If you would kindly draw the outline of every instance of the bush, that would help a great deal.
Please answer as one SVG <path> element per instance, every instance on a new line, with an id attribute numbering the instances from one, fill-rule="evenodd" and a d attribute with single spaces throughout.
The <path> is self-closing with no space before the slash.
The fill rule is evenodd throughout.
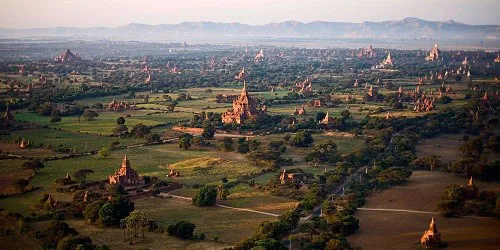
<path id="1" fill-rule="evenodd" d="M 216 188 L 208 186 L 204 186 L 198 190 L 193 198 L 193 204 L 197 205 L 198 206 L 210 206 L 215 204 L 216 202 L 217 192 Z"/>
<path id="2" fill-rule="evenodd" d="M 83 118 L 88 121 L 91 121 L 95 119 L 95 118 L 99 116 L 98 113 L 92 110 L 86 109 L 83 114 Z"/>
<path id="3" fill-rule="evenodd" d="M 106 147 L 102 148 L 102 149 L 98 151 L 98 155 L 103 158 L 107 158 L 110 157 L 111 153 L 110 154 L 110 149 Z"/>
<path id="4" fill-rule="evenodd" d="M 182 220 L 176 223 L 177 224 L 170 225 L 167 227 L 167 231 L 168 235 L 175 236 L 184 239 L 191 239 L 193 236 L 194 231 L 196 227 L 197 226 L 193 223 L 189 222 L 189 221 Z"/>
<path id="5" fill-rule="evenodd" d="M 311 145 L 314 141 L 312 137 L 312 136 L 311 132 L 304 130 L 297 132 L 292 138 L 291 145 L 298 147 L 307 147 Z"/>

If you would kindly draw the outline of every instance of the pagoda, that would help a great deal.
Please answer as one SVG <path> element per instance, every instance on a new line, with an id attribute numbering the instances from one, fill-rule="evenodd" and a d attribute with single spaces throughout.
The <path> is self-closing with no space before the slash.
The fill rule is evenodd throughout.
<path id="1" fill-rule="evenodd" d="M 429 61 L 440 60 L 440 56 L 441 52 L 438 48 L 438 46 L 439 45 L 435 44 L 433 49 L 431 50 L 429 54 L 425 59 L 427 61 Z"/>
<path id="2" fill-rule="evenodd" d="M 429 226 L 429 229 L 425 231 L 422 237 L 421 238 L 421 245 L 426 248 L 431 248 L 435 246 L 437 246 L 441 244 L 441 233 L 439 232 L 438 231 L 436 226 L 434 217 L 433 217 Z"/>
<path id="3" fill-rule="evenodd" d="M 110 184 L 120 184 L 124 186 L 139 185 L 143 183 L 143 181 L 135 170 L 131 168 L 130 163 L 127 157 L 127 155 L 125 155 L 123 159 L 121 167 L 112 175 L 111 174 L 108 178 Z"/>
<path id="4" fill-rule="evenodd" d="M 68 62 L 75 62 L 81 60 L 81 58 L 74 54 L 68 49 L 60 55 L 54 58 L 54 61 L 57 62 L 61 63 Z"/>
<path id="5" fill-rule="evenodd" d="M 222 123 L 234 123 L 241 124 L 245 120 L 255 115 L 259 115 L 263 112 L 257 108 L 257 103 L 254 98 L 251 97 L 248 93 L 246 82 L 244 82 L 244 85 L 240 95 L 237 99 L 233 101 L 233 109 L 229 110 L 222 114 Z"/>

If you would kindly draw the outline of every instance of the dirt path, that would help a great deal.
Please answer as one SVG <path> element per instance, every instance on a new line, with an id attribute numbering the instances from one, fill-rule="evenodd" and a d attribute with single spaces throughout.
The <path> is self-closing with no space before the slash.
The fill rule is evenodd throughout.
<path id="1" fill-rule="evenodd" d="M 256 213 L 270 216 L 277 217 L 281 215 L 266 212 L 249 209 L 233 207 L 217 204 L 215 204 L 215 206 L 223 208 L 241 211 Z M 192 199 L 192 198 L 174 195 L 173 195 L 169 193 L 160 193 L 160 196 L 166 197 L 170 197 L 174 198 L 187 200 L 191 201 Z"/>

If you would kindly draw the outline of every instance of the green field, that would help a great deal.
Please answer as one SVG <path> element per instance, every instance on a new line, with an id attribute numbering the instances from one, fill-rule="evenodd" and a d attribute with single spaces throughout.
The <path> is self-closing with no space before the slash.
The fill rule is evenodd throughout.
<path id="1" fill-rule="evenodd" d="M 192 114 L 181 112 L 167 112 L 156 114 L 159 111 L 151 110 L 128 110 L 125 112 L 113 112 L 109 111 L 99 112 L 99 116 L 90 122 L 82 118 L 74 117 L 62 117 L 61 123 L 53 124 L 50 123 L 50 117 L 45 117 L 32 112 L 15 113 L 15 119 L 19 120 L 32 122 L 38 124 L 61 129 L 68 131 L 104 135 L 108 135 L 112 134 L 112 130 L 116 127 L 116 119 L 119 117 L 124 117 L 126 121 L 125 125 L 131 130 L 137 124 L 141 123 L 147 126 L 151 126 L 166 123 L 173 123 L 186 120 L 191 118 Z M 130 115 L 130 117 L 126 117 L 126 115 Z"/>
<path id="2" fill-rule="evenodd" d="M 211 183 L 218 182 L 225 176 L 229 179 L 235 179 L 247 174 L 255 173 L 261 170 L 254 166 L 248 161 L 244 155 L 231 152 L 224 152 L 205 150 L 189 150 L 179 149 L 176 143 L 113 151 L 110 158 L 101 158 L 95 155 L 53 161 L 45 163 L 45 167 L 40 173 L 35 176 L 31 182 L 33 186 L 42 188 L 40 191 L 0 200 L 0 207 L 26 212 L 35 199 L 44 192 L 51 192 L 51 185 L 55 179 L 64 177 L 67 173 L 71 174 L 81 169 L 87 168 L 94 170 L 93 174 L 88 175 L 87 179 L 91 181 L 106 180 L 108 176 L 112 174 L 120 167 L 124 154 L 128 154 L 127 155 L 132 167 L 141 175 L 157 176 L 161 179 L 166 179 L 170 170 L 169 165 L 175 163 L 174 168 L 181 173 L 182 177 L 169 181 L 175 181 L 189 186 L 197 184 L 200 185 Z M 213 160 L 211 164 L 206 164 L 207 161 Z"/>
<path id="3" fill-rule="evenodd" d="M 207 239 L 211 240 L 217 236 L 221 242 L 230 243 L 234 243 L 253 234 L 261 222 L 267 220 L 275 220 L 276 217 L 249 212 L 244 211 L 240 211 L 212 206 L 208 207 L 198 207 L 192 204 L 191 201 L 174 198 L 152 198 L 135 202 L 135 209 L 146 213 L 147 217 L 156 221 L 161 225 L 166 226 L 178 222 L 181 218 L 190 221 L 197 225 L 195 233 L 206 233 Z"/>
<path id="4" fill-rule="evenodd" d="M 140 138 L 128 138 L 108 137 L 82 133 L 70 132 L 53 129 L 41 128 L 42 129 L 24 130 L 13 131 L 10 135 L 1 135 L 0 137 L 3 141 L 12 142 L 20 137 L 30 141 L 30 143 L 33 147 L 37 147 L 41 144 L 46 145 L 51 145 L 55 148 L 61 145 L 70 148 L 74 148 L 78 152 L 85 152 L 100 149 L 104 147 L 109 147 L 110 144 L 115 141 L 119 141 L 121 145 L 133 144 L 143 142 L 144 140 Z"/>

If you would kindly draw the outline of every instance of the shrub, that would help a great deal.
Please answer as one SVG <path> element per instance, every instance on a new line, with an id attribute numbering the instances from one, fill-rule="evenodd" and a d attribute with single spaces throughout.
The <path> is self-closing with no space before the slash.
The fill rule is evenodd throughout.
<path id="1" fill-rule="evenodd" d="M 189 222 L 189 221 L 182 220 L 176 223 L 177 224 L 169 225 L 167 228 L 167 232 L 169 235 L 178 237 L 184 239 L 190 239 L 193 237 L 193 233 L 196 227 L 197 226 L 193 223 Z"/>
<path id="2" fill-rule="evenodd" d="M 198 206 L 210 206 L 215 204 L 216 202 L 217 192 L 216 188 L 208 186 L 204 186 L 198 190 L 193 198 L 193 203 Z"/>

